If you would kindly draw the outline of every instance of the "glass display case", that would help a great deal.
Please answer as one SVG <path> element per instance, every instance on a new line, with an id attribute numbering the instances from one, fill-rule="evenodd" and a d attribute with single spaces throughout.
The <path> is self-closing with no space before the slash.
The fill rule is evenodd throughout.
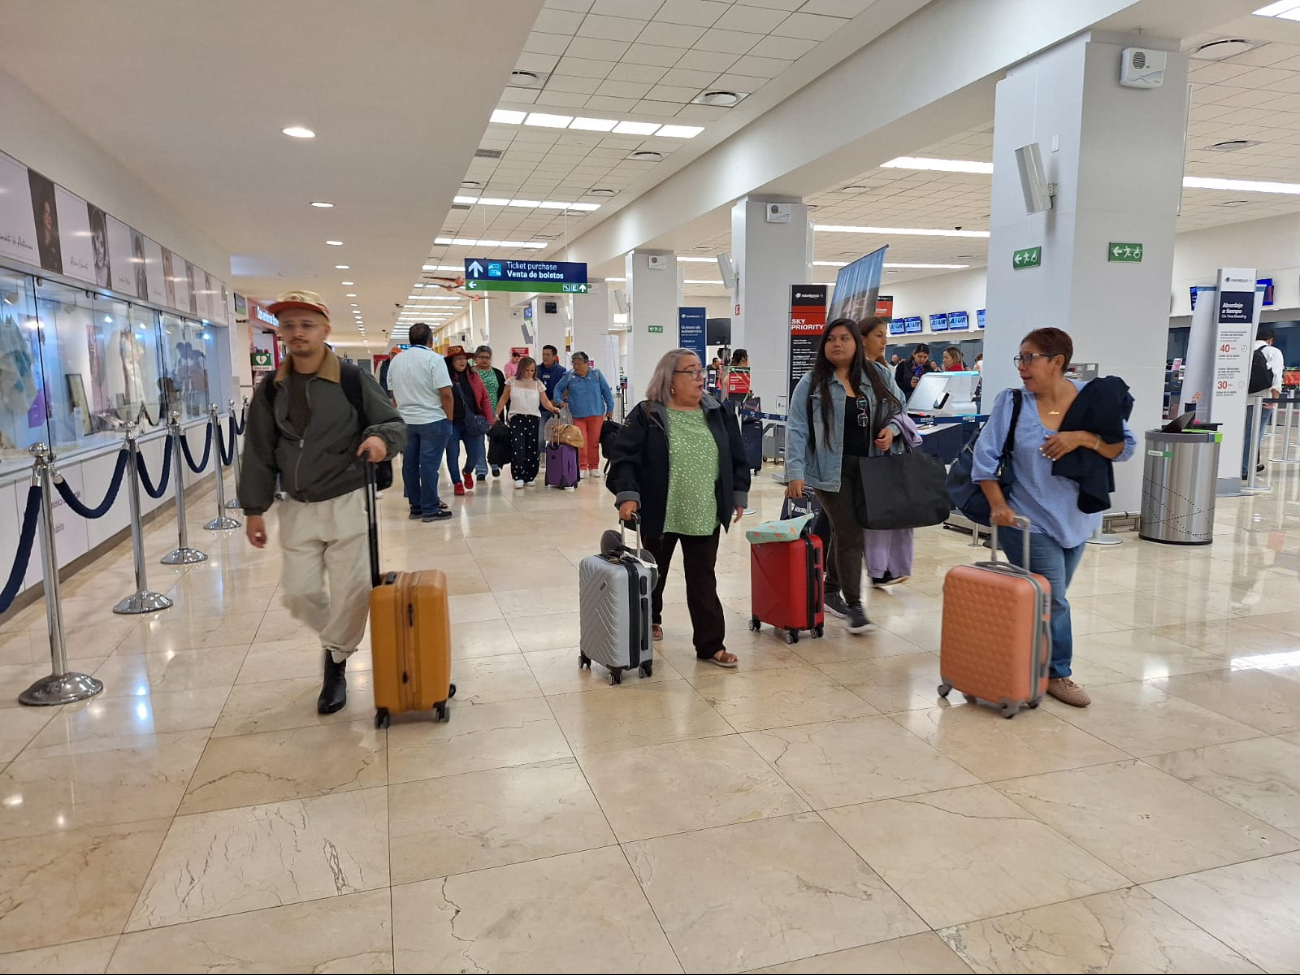
<path id="1" fill-rule="evenodd" d="M 205 416 L 212 399 L 209 380 L 209 363 L 215 360 L 213 353 L 213 337 L 210 327 L 163 312 L 161 318 L 166 377 L 171 381 L 167 385 L 166 394 L 175 405 L 170 408 L 180 411 L 182 422 Z"/>
<path id="2" fill-rule="evenodd" d="M 43 374 L 41 365 L 39 331 L 31 277 L 0 268 L 0 473 L 31 463 L 28 446 L 41 441 L 48 442 Z"/>

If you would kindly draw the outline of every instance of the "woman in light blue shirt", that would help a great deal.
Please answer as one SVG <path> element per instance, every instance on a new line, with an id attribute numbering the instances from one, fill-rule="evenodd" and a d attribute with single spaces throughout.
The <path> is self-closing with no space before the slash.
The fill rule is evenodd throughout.
<path id="1" fill-rule="evenodd" d="M 971 475 L 990 503 L 992 522 L 1000 527 L 999 542 L 1010 562 L 1019 565 L 1023 563 L 1023 537 L 1015 519 L 1026 516 L 1030 522 L 1030 570 L 1045 577 L 1051 585 L 1051 656 L 1048 693 L 1067 704 L 1083 708 L 1091 703 L 1089 696 L 1070 679 L 1073 644 L 1067 589 L 1089 539 L 1100 526 L 1103 514 L 1082 512 L 1079 505 L 1080 485 L 1076 480 L 1053 473 L 1053 462 L 1077 450 L 1092 450 L 1108 461 L 1130 459 L 1137 443 L 1126 422 L 1122 423 L 1124 439 L 1111 443 L 1095 432 L 1060 429 L 1065 415 L 1086 383 L 1076 383 L 1063 375 L 1072 360 L 1073 344 L 1069 335 L 1058 328 L 1041 328 L 1026 335 L 1015 360 L 1024 389 L 1011 464 L 1014 481 L 1005 494 L 998 479 L 999 456 L 1009 433 L 1015 393 L 1009 389 L 999 394 L 975 448 Z"/>

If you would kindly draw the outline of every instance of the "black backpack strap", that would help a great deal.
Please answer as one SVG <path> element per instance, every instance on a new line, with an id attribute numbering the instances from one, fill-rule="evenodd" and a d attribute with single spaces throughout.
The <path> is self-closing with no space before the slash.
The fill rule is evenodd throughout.
<path id="1" fill-rule="evenodd" d="M 340 383 L 347 399 L 357 414 L 363 432 L 369 425 L 365 410 L 362 386 L 362 372 L 358 367 L 350 363 L 340 360 Z"/>
<path id="2" fill-rule="evenodd" d="M 1001 452 L 1000 459 L 1003 464 L 1008 463 L 1014 454 L 1016 437 L 1016 431 L 1023 404 L 1023 390 L 1012 389 L 1013 405 L 1008 431 Z"/>
<path id="3" fill-rule="evenodd" d="M 255 395 L 259 392 L 263 395 L 269 406 L 273 409 L 278 389 L 275 379 L 277 374 L 273 372 L 266 375 L 259 384 L 259 388 Z"/>

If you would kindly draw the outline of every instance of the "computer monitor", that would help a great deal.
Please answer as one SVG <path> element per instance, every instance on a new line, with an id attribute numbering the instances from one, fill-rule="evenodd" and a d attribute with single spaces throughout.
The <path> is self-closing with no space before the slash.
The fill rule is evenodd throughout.
<path id="1" fill-rule="evenodd" d="M 908 413 L 931 416 L 964 416 L 979 413 L 975 401 L 975 392 L 980 380 L 980 373 L 973 371 L 955 372 L 934 372 L 923 375 L 909 397 L 907 407 Z"/>

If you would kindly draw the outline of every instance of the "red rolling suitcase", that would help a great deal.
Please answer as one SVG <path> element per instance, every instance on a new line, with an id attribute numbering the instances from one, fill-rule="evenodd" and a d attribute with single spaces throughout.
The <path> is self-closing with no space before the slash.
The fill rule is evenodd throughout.
<path id="1" fill-rule="evenodd" d="M 815 638 L 824 634 L 824 560 L 822 540 L 806 528 L 800 538 L 791 542 L 751 543 L 751 630 L 758 631 L 764 622 L 786 632 L 786 643 L 797 643 L 800 631 L 809 631 Z"/>
<path id="2" fill-rule="evenodd" d="M 982 702 L 997 707 L 1005 718 L 1013 718 L 1021 708 L 1036 708 L 1047 690 L 1051 650 L 1050 619 L 1051 586 L 1046 578 L 997 558 L 998 538 L 996 526 L 991 535 L 991 560 L 952 568 L 945 577 L 941 640 L 939 693 L 946 697 L 953 688 L 963 693 L 968 703 Z M 1024 565 L 1029 565 L 1029 520 L 1020 518 L 1024 544 Z"/>

